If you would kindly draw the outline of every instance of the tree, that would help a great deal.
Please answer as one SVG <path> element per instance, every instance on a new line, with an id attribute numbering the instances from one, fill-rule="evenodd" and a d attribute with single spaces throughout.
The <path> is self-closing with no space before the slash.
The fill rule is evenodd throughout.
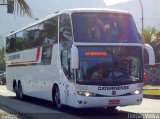
<path id="1" fill-rule="evenodd" d="M 155 52 L 156 60 L 159 64 L 160 62 L 160 31 L 156 33 L 155 36 L 156 36 L 155 43 Z"/>
<path id="2" fill-rule="evenodd" d="M 160 31 L 156 31 L 158 30 L 156 29 L 153 27 L 154 28 L 149 27 L 143 30 L 143 38 L 144 42 L 150 44 L 153 48 L 154 49 L 156 62 L 160 63 Z"/>
<path id="3" fill-rule="evenodd" d="M 5 48 L 3 47 L 1 48 L 0 49 L 0 71 L 3 70 L 5 70 Z M 2 37 L 0 34 L 0 39 L 1 41 Z"/>
<path id="4" fill-rule="evenodd" d="M 0 65 L 5 65 L 5 48 L 3 47 L 0 51 Z"/>
<path id="5" fill-rule="evenodd" d="M 145 43 L 151 44 L 152 40 L 152 36 L 156 33 L 157 30 L 153 27 L 154 28 L 148 27 L 147 28 L 143 30 L 143 39 Z"/>
<path id="6" fill-rule="evenodd" d="M 17 15 L 21 15 L 21 16 L 25 14 L 26 15 L 30 17 L 31 19 L 32 17 L 32 12 L 29 6 L 25 1 L 26 0 L 14 0 L 14 10 L 16 11 Z M 0 0 L 1 1 L 3 2 L 1 3 L 6 3 L 7 0 Z"/>

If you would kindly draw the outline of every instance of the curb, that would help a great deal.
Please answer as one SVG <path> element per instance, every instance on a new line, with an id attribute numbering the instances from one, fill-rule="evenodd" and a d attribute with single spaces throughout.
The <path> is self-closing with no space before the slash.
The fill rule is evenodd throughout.
<path id="1" fill-rule="evenodd" d="M 154 99 L 160 99 L 160 95 L 155 95 L 143 94 L 144 99 L 145 98 Z"/>

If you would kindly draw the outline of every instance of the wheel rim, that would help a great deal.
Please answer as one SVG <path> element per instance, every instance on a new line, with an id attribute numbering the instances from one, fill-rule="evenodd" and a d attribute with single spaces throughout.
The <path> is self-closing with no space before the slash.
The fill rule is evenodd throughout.
<path id="1" fill-rule="evenodd" d="M 56 87 L 55 97 L 55 101 L 56 105 L 60 110 L 61 106 L 60 93 L 58 87 Z"/>

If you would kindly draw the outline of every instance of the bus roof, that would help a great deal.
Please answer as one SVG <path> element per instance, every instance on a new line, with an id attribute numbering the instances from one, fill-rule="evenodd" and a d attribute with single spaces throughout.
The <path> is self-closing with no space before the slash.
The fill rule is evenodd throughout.
<path id="1" fill-rule="evenodd" d="M 116 13 L 120 13 L 124 14 L 122 13 L 126 14 L 130 14 L 128 12 L 120 10 L 113 9 L 101 8 L 76 8 L 72 9 L 68 9 L 61 12 L 66 12 L 64 11 L 72 13 L 77 12 L 103 12 Z"/>
<path id="2" fill-rule="evenodd" d="M 49 15 L 37 21 L 35 21 L 35 22 L 28 25 L 16 31 L 9 33 L 6 37 L 10 36 L 11 35 L 21 31 L 22 30 L 26 29 L 30 27 L 38 24 L 51 18 L 58 15 L 65 13 L 69 13 L 70 14 L 78 12 L 104 12 L 113 13 L 126 14 L 130 15 L 130 13 L 125 11 L 113 9 L 99 8 L 76 8 L 72 9 L 69 9 L 63 10 L 59 12 L 59 11 Z"/>

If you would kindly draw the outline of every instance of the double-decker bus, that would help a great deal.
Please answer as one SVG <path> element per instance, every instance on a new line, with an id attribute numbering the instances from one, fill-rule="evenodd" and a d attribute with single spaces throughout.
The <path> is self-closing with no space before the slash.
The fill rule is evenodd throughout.
<path id="1" fill-rule="evenodd" d="M 143 49 L 147 49 L 149 65 L 154 63 L 154 50 L 148 45 L 143 44 L 138 33 L 132 16 L 127 12 L 115 10 L 101 9 L 87 9 L 72 9 L 66 10 L 47 16 L 47 17 L 17 31 L 10 34 L 6 37 L 6 70 L 7 88 L 16 93 L 16 98 L 23 99 L 25 95 L 34 97 L 46 100 L 53 101 L 58 108 L 62 109 L 64 105 L 79 108 L 106 107 L 110 109 L 114 109 L 118 106 L 137 105 L 142 102 L 143 95 L 142 91 L 143 87 Z"/>

